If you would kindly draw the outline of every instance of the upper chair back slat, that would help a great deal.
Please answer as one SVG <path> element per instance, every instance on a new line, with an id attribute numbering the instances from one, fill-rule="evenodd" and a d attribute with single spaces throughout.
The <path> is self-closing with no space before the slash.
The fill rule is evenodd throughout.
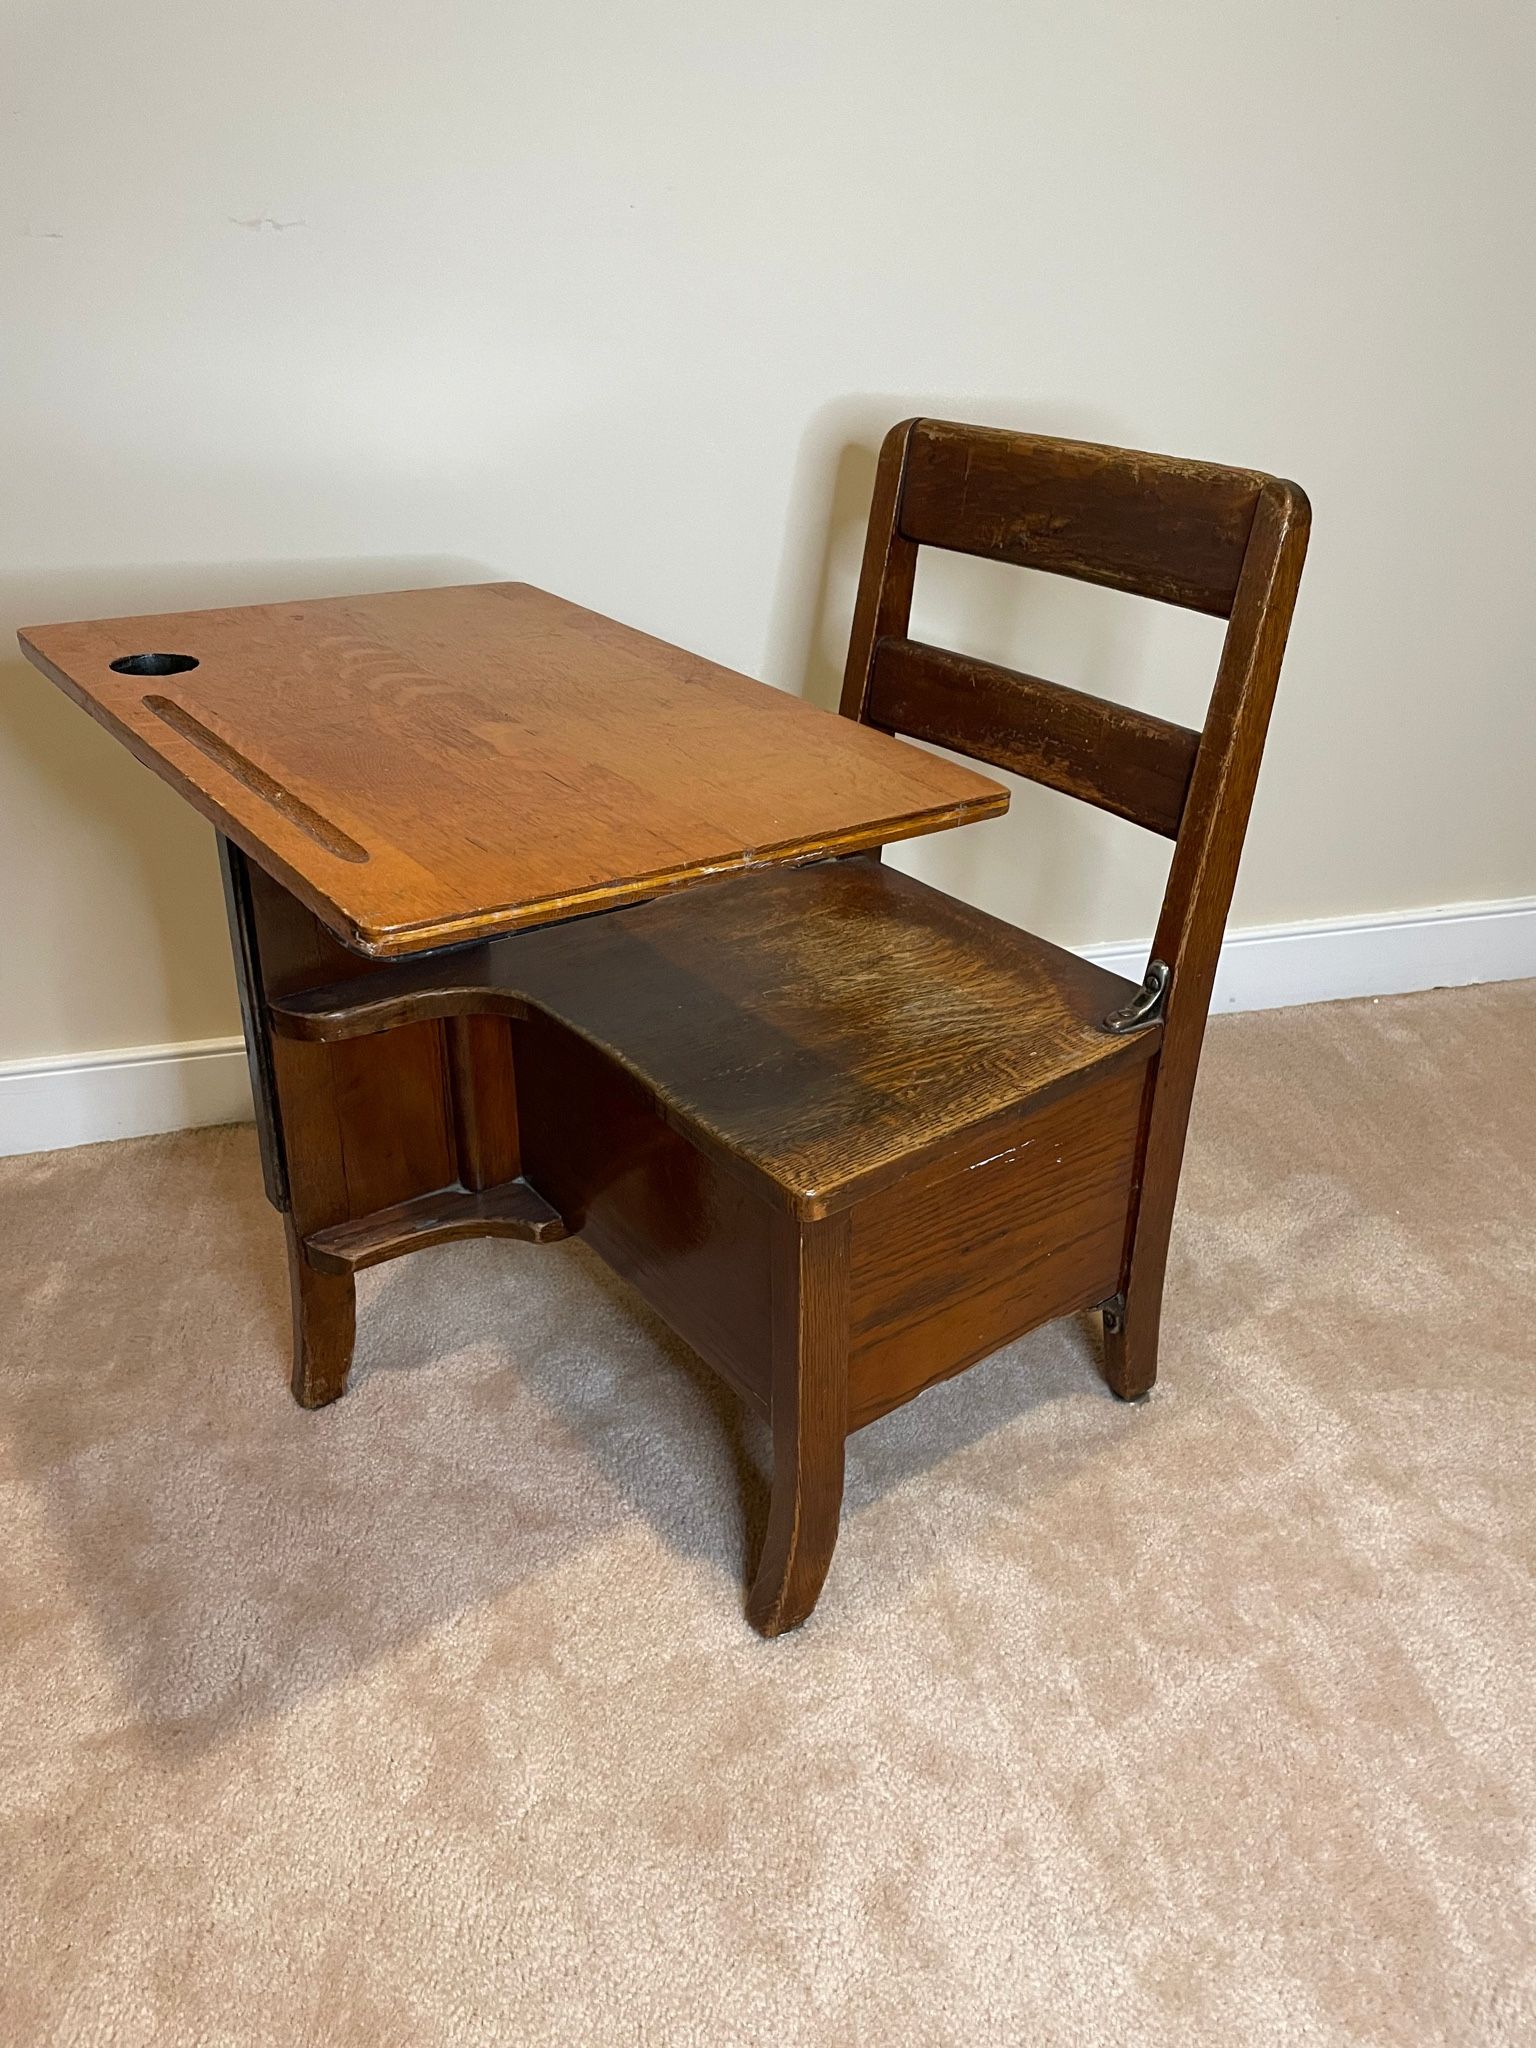
<path id="1" fill-rule="evenodd" d="M 923 420 L 915 423 L 907 444 L 899 526 L 908 541 L 1065 575 L 1224 617 L 1230 614 L 1263 477 L 1257 473 L 1077 442 Z"/>
<path id="2" fill-rule="evenodd" d="M 1171 838 L 1178 834 L 1201 736 L 1184 727 L 1097 697 L 905 638 L 886 638 L 876 643 L 864 710 L 866 722 L 959 752 L 1077 797 Z"/>

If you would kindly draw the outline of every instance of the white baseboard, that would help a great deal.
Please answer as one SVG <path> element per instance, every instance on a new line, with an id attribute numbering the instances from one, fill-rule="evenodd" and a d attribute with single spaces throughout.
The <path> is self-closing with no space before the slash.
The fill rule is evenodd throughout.
<path id="1" fill-rule="evenodd" d="M 0 1156 L 41 1151 L 251 1118 L 252 1105 L 243 1039 L 229 1037 L 181 1044 L 132 1047 L 77 1055 L 0 1063 Z"/>
<path id="2" fill-rule="evenodd" d="M 1212 1008 L 1227 1011 L 1250 1010 L 1484 982 L 1536 978 L 1536 897 L 1240 930 L 1227 935 Z M 242 1040 L 234 1036 L 180 1045 L 136 1047 L 65 1057 L 0 1063 L 0 1156 L 249 1119 L 251 1102 Z M 1149 945 L 1144 941 L 1083 949 L 1087 957 L 1136 981 L 1145 969 Z"/>
<path id="3" fill-rule="evenodd" d="M 1250 1011 L 1317 1002 L 1536 977 L 1536 897 L 1235 930 L 1228 934 L 1222 952 L 1212 1004 L 1213 1011 Z M 1143 941 L 1081 949 L 1095 962 L 1138 982 L 1145 969 L 1150 946 Z"/>

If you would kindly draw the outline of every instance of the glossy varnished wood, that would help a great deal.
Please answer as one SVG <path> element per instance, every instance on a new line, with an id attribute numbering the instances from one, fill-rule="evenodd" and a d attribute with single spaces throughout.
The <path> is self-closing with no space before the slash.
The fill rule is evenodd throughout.
<path id="1" fill-rule="evenodd" d="M 926 666 L 901 703 L 887 695 L 883 723 L 934 738 L 1174 833 L 1176 844 L 1150 959 L 1166 971 L 1165 1034 L 1142 1107 L 1119 1287 L 1105 1304 L 1105 1374 L 1117 1394 L 1137 1398 L 1155 1378 L 1163 1280 L 1188 1118 L 1216 968 L 1309 534 L 1311 508 L 1297 485 L 1259 472 L 918 418 L 894 426 L 882 447 L 856 617 L 868 626 L 851 641 L 841 708 L 851 719 L 869 718 L 882 661 L 901 671 L 919 545 L 940 546 L 1098 583 L 1225 617 L 1229 622 L 1213 693 L 1191 762 L 1176 728 L 1122 714 L 1033 678 L 1000 680 L 990 665 Z M 954 686 L 962 675 L 976 687 L 970 697 Z M 1096 761 L 1084 749 L 1094 725 Z"/>
<path id="2" fill-rule="evenodd" d="M 1146 1071 L 1114 1072 L 1060 1100 L 1034 1107 L 867 1199 L 853 1210 L 850 1248 L 852 1320 L 848 1367 L 850 1427 L 863 1425 L 1047 1320 L 1100 1304 L 1119 1287 Z"/>
<path id="3" fill-rule="evenodd" d="M 303 1406 L 321 1407 L 345 1391 L 355 1329 L 354 1283 L 350 1272 L 323 1271 L 307 1257 L 307 1240 L 328 1228 L 378 1214 L 424 1194 L 458 1185 L 462 1178 L 456 1142 L 442 1024 L 430 1024 L 401 1032 L 385 1042 L 325 1048 L 251 1034 L 263 1056 L 252 1063 L 259 1116 L 283 1165 L 281 1180 L 268 1193 L 284 1211 L 294 1316 L 293 1391 Z M 273 995 L 323 979 L 365 976 L 374 969 L 339 944 L 310 911 L 234 847 L 224 855 L 231 876 L 230 905 L 245 1008 L 264 1019 Z"/>
<path id="4" fill-rule="evenodd" d="M 777 1218 L 773 1245 L 771 1413 L 774 1469 L 767 1530 L 748 1600 L 748 1616 L 760 1633 L 772 1637 L 799 1626 L 811 1612 L 822 1589 L 837 1538 L 843 1490 L 848 1411 L 849 1263 L 850 1218 L 844 1213 L 813 1223 Z"/>
<path id="5" fill-rule="evenodd" d="M 304 1234 L 460 1181 L 443 1028 L 432 1023 L 400 1034 L 384 1046 L 307 1046 L 273 1035 L 271 1057 L 282 1114 L 291 1206 Z M 248 869 L 264 999 L 268 1005 L 285 991 L 336 978 L 363 981 L 376 969 L 344 947 L 294 898 L 253 863 Z"/>
<path id="6" fill-rule="evenodd" d="M 496 1018 L 461 1018 L 409 1028 L 384 1040 L 331 1048 L 273 1039 L 268 1024 L 270 1005 L 279 992 L 336 975 L 355 983 L 385 970 L 342 947 L 312 913 L 227 841 L 220 845 L 268 1196 L 285 1214 L 294 1313 L 293 1389 L 303 1406 L 322 1407 L 345 1392 L 355 1333 L 354 1273 L 370 1265 L 429 1245 L 482 1234 L 546 1243 L 566 1234 L 562 1218 L 519 1175 L 518 1125 L 510 1024 Z"/>
<path id="7" fill-rule="evenodd" d="M 502 1020 L 462 1015 L 448 1020 L 443 1030 L 459 1175 L 466 1189 L 484 1190 L 510 1182 L 518 1175 L 521 1157 L 511 1027 Z"/>
<path id="8" fill-rule="evenodd" d="M 476 1236 L 493 1236 L 540 1244 L 558 1241 L 568 1234 L 560 1214 L 521 1178 L 500 1186 L 481 1189 L 448 1188 L 418 1197 L 309 1234 L 304 1249 L 309 1262 L 323 1273 L 352 1273 L 418 1249 Z"/>
<path id="9" fill-rule="evenodd" d="M 284 1220 L 292 1312 L 292 1352 L 291 1385 L 294 1398 L 303 1408 L 316 1409 L 329 1405 L 344 1395 L 352 1362 L 356 1328 L 356 1287 L 351 1272 L 324 1271 L 310 1262 L 291 1215 Z"/>
<path id="10" fill-rule="evenodd" d="M 872 724 L 957 750 L 1086 801 L 1166 836 L 1177 835 L 1198 749 L 1199 735 L 1177 724 L 1068 688 L 901 637 L 877 642 L 863 715 Z"/>
<path id="11" fill-rule="evenodd" d="M 849 1427 L 858 1427 L 1043 1321 L 1103 1301 L 1119 1284 L 1147 1068 L 1140 1063 L 1111 1071 L 1060 1099 L 1024 1108 L 850 1206 Z M 727 1171 L 709 1149 L 677 1127 L 651 1089 L 562 1024 L 536 1017 L 520 1030 L 525 1151 L 530 1177 L 578 1233 L 717 1369 L 757 1405 L 770 1405 L 771 1270 L 784 1213 Z"/>
<path id="12" fill-rule="evenodd" d="M 1266 478 L 1260 494 L 1152 951 L 1170 966 L 1164 1041 L 1146 1121 L 1122 1291 L 1106 1317 L 1106 1370 L 1112 1387 L 1126 1398 L 1138 1398 L 1155 1380 L 1165 1268 L 1189 1117 L 1216 971 L 1309 536 L 1311 507 L 1297 485 Z"/>
<path id="13" fill-rule="evenodd" d="M 285 753 L 229 689 L 196 696 L 196 670 L 132 682 L 137 713 L 80 686 L 34 639 L 45 665 L 266 859 L 286 887 L 230 849 L 229 894 L 271 1195 L 286 1211 L 296 1318 L 295 1394 L 317 1406 L 344 1390 L 355 1319 L 353 1272 L 418 1244 L 490 1229 L 539 1241 L 579 1233 L 772 1422 L 769 1522 L 747 1607 L 764 1634 L 796 1626 L 813 1608 L 837 1538 L 846 1434 L 1048 1318 L 1102 1304 L 1109 1384 L 1129 1397 L 1152 1383 L 1169 1230 L 1211 986 L 1307 537 L 1308 507 L 1296 487 L 1257 473 L 933 421 L 904 421 L 883 447 L 845 678 L 843 730 L 865 749 L 883 726 L 1025 774 L 1176 839 L 1153 958 L 1166 969 L 1165 1012 L 1122 1034 L 1108 1027 L 1132 985 L 864 858 L 827 857 L 1000 806 L 993 785 L 969 785 L 955 805 L 876 821 L 869 776 L 912 763 L 830 743 L 802 787 L 800 735 L 745 682 L 520 586 L 398 595 L 391 621 L 331 614 L 296 692 L 283 659 L 266 667 Z M 914 573 L 921 546 L 943 546 L 1101 583 L 1230 618 L 1210 710 L 1200 734 L 908 637 Z M 369 923 L 337 875 L 389 877 L 392 919 Z M 385 698 L 382 756 L 358 768 L 342 744 Z M 363 960 L 320 922 L 384 954 L 486 932 L 479 942 L 420 957 Z M 794 838 L 790 798 L 837 811 L 839 829 Z M 720 863 L 701 851 L 727 810 L 741 845 Z M 549 845 L 506 847 L 516 806 Z M 426 599 L 454 598 L 455 634 L 432 629 Z M 515 872 L 523 895 L 492 903 L 488 877 Z M 576 872 L 589 853 L 608 880 L 588 888 Z M 330 724 L 319 675 L 342 680 Z"/>
<path id="14" fill-rule="evenodd" d="M 911 544 L 928 545 L 1085 580 L 1225 617 L 1229 614 L 1245 557 L 1258 495 L 1269 479 L 1256 472 L 1138 451 L 921 418 L 900 427 L 902 480 L 895 528 Z"/>
<path id="15" fill-rule="evenodd" d="M 695 1289 L 727 1303 L 746 1275 L 768 1276 L 767 1357 L 725 1315 L 710 1316 L 700 1347 L 769 1407 L 775 1440 L 770 1525 L 748 1612 L 766 1634 L 808 1614 L 836 1540 L 844 1435 L 1047 1318 L 1102 1304 L 1107 1378 L 1117 1394 L 1138 1396 L 1154 1377 L 1164 1267 L 1192 1088 L 1220 942 L 1307 537 L 1308 507 L 1296 487 L 1252 473 L 919 420 L 893 429 L 882 453 L 845 680 L 844 711 L 1022 772 L 1176 838 L 1154 952 L 1165 1008 L 1122 1035 L 1109 1028 L 1130 986 L 862 859 L 724 882 L 684 898 L 384 972 L 371 987 L 300 990 L 277 1007 L 279 1031 L 324 1041 L 463 1015 L 502 1014 L 604 1079 L 585 1094 L 625 1100 L 619 1262 L 683 1328 Z M 940 545 L 1096 581 L 1230 618 L 1209 712 L 1200 734 L 908 638 L 918 546 Z M 723 1229 L 708 1203 L 691 1204 L 688 1292 L 673 1287 L 665 1177 L 726 1176 L 748 1205 Z M 570 1211 L 607 1202 L 599 1110 L 568 1118 L 586 1160 L 569 1180 Z"/>
<path id="16" fill-rule="evenodd" d="M 540 1014 L 558 1021 L 627 1070 L 692 1140 L 774 1202 L 808 1219 L 836 1211 L 941 1153 L 964 1134 L 1083 1084 L 1089 1075 L 1142 1066 L 1155 1052 L 1158 1028 L 1118 1037 L 1103 1022 L 1134 990 L 1127 981 L 867 858 L 851 858 L 801 870 L 738 877 L 601 920 L 586 920 L 455 953 L 439 962 L 403 962 L 347 984 L 296 992 L 273 1005 L 278 1032 L 332 1043 L 452 1014 Z"/>
<path id="17" fill-rule="evenodd" d="M 506 583 L 39 627 L 20 635 L 26 654 L 356 950 L 381 957 L 438 947 L 658 894 L 710 875 L 888 842 L 1003 810 L 1007 792 L 971 770 L 834 719 L 797 699 L 527 585 Z M 195 656 L 196 666 L 163 675 L 118 674 L 111 663 L 143 652 Z"/>

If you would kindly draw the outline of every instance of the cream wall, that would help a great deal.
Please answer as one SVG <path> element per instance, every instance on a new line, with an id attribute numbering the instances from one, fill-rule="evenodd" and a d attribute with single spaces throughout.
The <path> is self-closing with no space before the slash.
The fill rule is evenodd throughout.
<path id="1" fill-rule="evenodd" d="M 1297 477 L 1315 499 L 1316 535 L 1236 911 L 1249 924 L 1536 892 L 1532 525 L 1536 37 L 1530 0 L 993 0 L 584 3 L 580 0 L 262 0 L 9 0 L 3 16 L 3 628 L 55 618 L 498 575 L 526 577 L 794 689 L 833 689 L 878 434 L 919 409 L 1268 467 Z M 21 663 L 0 676 L 0 1059 L 215 1035 L 238 1028 L 209 830 Z M 1215 647 L 1210 622 L 962 563 L 920 592 L 927 627 L 1062 679 L 1195 717 Z M 1076 944 L 1148 930 L 1160 864 L 1153 841 L 1029 790 L 1009 818 L 915 852 L 921 870 Z"/>

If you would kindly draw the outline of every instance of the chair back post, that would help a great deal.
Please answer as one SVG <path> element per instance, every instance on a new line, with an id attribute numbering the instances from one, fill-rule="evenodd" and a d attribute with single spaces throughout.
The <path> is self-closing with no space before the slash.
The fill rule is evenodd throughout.
<path id="1" fill-rule="evenodd" d="M 1131 1347 L 1125 1366 L 1133 1381 L 1151 1380 L 1168 1247 L 1195 1083 L 1224 934 L 1309 536 L 1310 506 L 1299 486 L 1268 478 L 1261 487 L 1151 953 L 1169 967 L 1163 1039 L 1151 1083 L 1139 1197 L 1133 1209 L 1124 1300 L 1114 1336 Z"/>
<path id="2" fill-rule="evenodd" d="M 865 723 L 872 668 L 877 647 L 882 640 L 904 637 L 910 620 L 918 547 L 901 533 L 899 524 L 909 445 L 919 419 L 910 417 L 891 428 L 884 438 L 878 461 L 839 710 L 842 716 Z"/>
<path id="3" fill-rule="evenodd" d="M 881 449 L 842 695 L 842 714 L 949 747 L 1085 799 L 1176 841 L 1149 965 L 1146 1003 L 1130 1015 L 1162 1013 L 1164 1038 L 1150 1071 L 1141 1159 L 1131 1204 L 1122 1291 L 1106 1315 L 1111 1383 L 1123 1393 L 1151 1383 L 1166 1254 L 1192 1096 L 1221 946 L 1308 537 L 1311 510 L 1297 485 L 1254 472 L 917 418 L 893 426 Z M 928 544 L 1092 581 L 1228 618 L 1227 633 L 1206 717 L 1198 734 L 1140 712 L 908 639 L 918 548 Z"/>

